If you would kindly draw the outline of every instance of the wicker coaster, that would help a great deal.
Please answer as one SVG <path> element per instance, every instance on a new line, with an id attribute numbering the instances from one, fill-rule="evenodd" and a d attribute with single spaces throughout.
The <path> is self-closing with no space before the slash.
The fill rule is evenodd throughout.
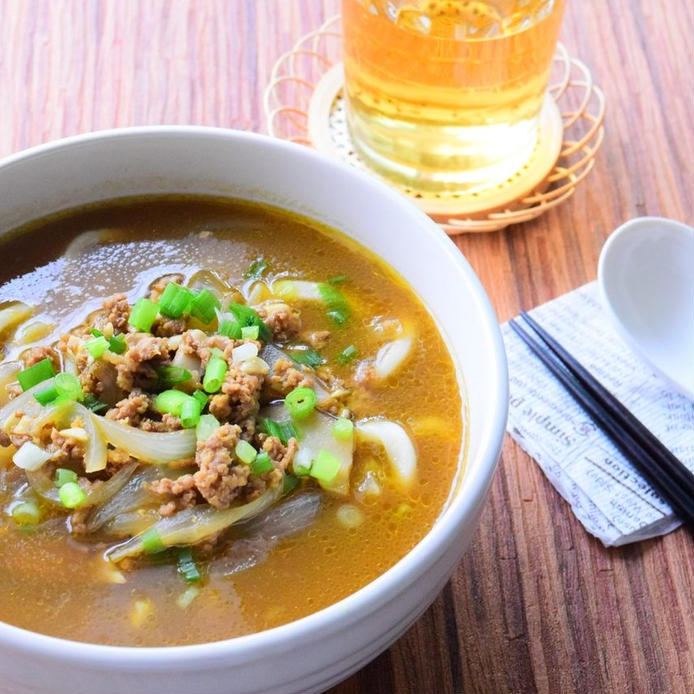
<path id="1" fill-rule="evenodd" d="M 448 234 L 491 231 L 532 219 L 567 199 L 593 166 L 595 154 L 603 138 L 604 97 L 600 89 L 593 85 L 590 73 L 584 64 L 568 56 L 563 44 L 558 44 L 548 91 L 540 116 L 540 134 L 535 149 L 526 164 L 512 177 L 491 190 L 469 194 L 430 194 L 399 188 L 443 227 Z M 293 50 L 283 55 L 274 66 L 270 83 L 266 89 L 264 103 L 269 132 L 274 136 L 311 146 L 378 177 L 360 158 L 352 145 L 347 127 L 342 92 L 343 79 L 340 52 L 339 16 L 330 19 L 322 27 L 299 40 Z"/>

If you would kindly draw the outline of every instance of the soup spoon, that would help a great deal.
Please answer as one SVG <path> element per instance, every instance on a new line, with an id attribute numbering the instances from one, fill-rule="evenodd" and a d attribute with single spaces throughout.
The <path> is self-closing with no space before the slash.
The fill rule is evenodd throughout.
<path id="1" fill-rule="evenodd" d="M 682 223 L 660 217 L 640 217 L 628 221 L 613 232 L 603 247 L 598 264 L 598 280 L 604 303 L 619 332 L 632 349 L 682 394 L 694 402 L 694 229 Z"/>

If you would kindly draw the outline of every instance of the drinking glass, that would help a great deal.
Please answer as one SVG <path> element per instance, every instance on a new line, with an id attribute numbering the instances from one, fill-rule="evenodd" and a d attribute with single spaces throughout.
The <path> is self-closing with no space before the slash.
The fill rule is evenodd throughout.
<path id="1" fill-rule="evenodd" d="M 538 121 L 566 0 L 342 0 L 343 46 L 348 125 L 355 148 L 366 163 L 394 183 L 421 192 L 472 194 L 499 184 L 521 169 L 531 155 L 538 138 Z"/>

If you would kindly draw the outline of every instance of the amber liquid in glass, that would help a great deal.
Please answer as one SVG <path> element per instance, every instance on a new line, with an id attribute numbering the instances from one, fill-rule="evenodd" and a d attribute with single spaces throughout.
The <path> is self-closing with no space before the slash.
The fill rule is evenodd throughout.
<path id="1" fill-rule="evenodd" d="M 344 63 L 349 129 L 358 153 L 372 168 L 399 185 L 427 193 L 475 193 L 503 183 L 527 162 L 537 141 L 538 117 L 544 98 L 565 0 L 343 0 Z"/>

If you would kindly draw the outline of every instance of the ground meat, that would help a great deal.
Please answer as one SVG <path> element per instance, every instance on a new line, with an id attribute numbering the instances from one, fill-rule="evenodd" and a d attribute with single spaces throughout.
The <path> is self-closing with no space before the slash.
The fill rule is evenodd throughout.
<path id="1" fill-rule="evenodd" d="M 176 479 L 163 478 L 152 483 L 148 486 L 151 492 L 166 499 L 166 502 L 160 506 L 159 511 L 162 516 L 169 516 L 178 511 L 194 506 L 197 501 L 197 494 L 193 475 L 189 474 L 185 474 Z"/>
<path id="2" fill-rule="evenodd" d="M 232 364 L 227 372 L 220 393 L 212 397 L 209 404 L 209 412 L 222 421 L 229 421 L 238 422 L 256 414 L 259 408 L 259 399 L 265 377 L 257 374 L 247 374 L 240 370 L 236 365 Z"/>
<path id="3" fill-rule="evenodd" d="M 207 335 L 202 331 L 198 329 L 186 330 L 182 335 L 180 347 L 183 351 L 183 354 L 193 356 L 199 356 L 199 352 L 203 349 L 207 340 Z"/>
<path id="4" fill-rule="evenodd" d="M 119 449 L 109 448 L 107 451 L 107 466 L 106 471 L 110 476 L 116 473 L 120 467 L 135 461 L 128 453 Z"/>
<path id="5" fill-rule="evenodd" d="M 137 386 L 146 389 L 151 389 L 157 381 L 155 366 L 170 357 L 166 338 L 154 337 L 145 333 L 131 333 L 126 336 L 127 350 L 122 361 L 117 364 L 117 385 L 128 392 Z"/>
<path id="6" fill-rule="evenodd" d="M 207 440 L 198 443 L 196 453 L 196 463 L 200 469 L 192 476 L 200 493 L 211 505 L 221 509 L 228 508 L 230 504 L 247 484 L 250 473 L 250 467 L 244 464 L 232 465 L 232 453 L 239 439 L 240 429 L 237 425 L 225 424 L 210 435 Z"/>
<path id="7" fill-rule="evenodd" d="M 158 337 L 171 337 L 183 333 L 187 327 L 186 321 L 182 318 L 178 319 L 174 319 L 159 315 L 155 320 L 151 328 L 151 333 Z"/>
<path id="8" fill-rule="evenodd" d="M 272 436 L 267 436 L 262 445 L 263 450 L 266 451 L 275 464 L 280 471 L 284 472 L 293 460 L 299 448 L 296 438 L 290 438 L 286 446 L 276 437 Z"/>
<path id="9" fill-rule="evenodd" d="M 309 345 L 315 349 L 322 349 L 329 343 L 331 336 L 330 331 L 326 330 L 305 333 L 301 336 Z"/>
<path id="10" fill-rule="evenodd" d="M 109 419 L 121 421 L 131 426 L 136 427 L 138 426 L 142 417 L 150 407 L 150 399 L 148 395 L 139 390 L 135 390 L 129 394 L 127 398 L 121 400 L 112 408 L 107 411 L 105 416 Z"/>
<path id="11" fill-rule="evenodd" d="M 97 360 L 85 366 L 79 373 L 79 378 L 84 392 L 93 394 L 100 400 L 111 406 L 113 406 L 125 397 L 127 389 L 121 387 L 118 383 L 118 372 L 116 367 L 112 364 L 103 360 Z"/>
<path id="12" fill-rule="evenodd" d="M 213 335 L 205 340 L 204 344 L 199 347 L 197 354 L 201 360 L 201 368 L 204 370 L 209 360 L 213 355 L 214 350 L 221 350 L 227 362 L 231 363 L 232 357 L 232 352 L 235 346 L 243 343 L 240 341 L 236 341 L 232 338 L 220 335 Z"/>
<path id="13" fill-rule="evenodd" d="M 85 535 L 89 534 L 87 523 L 92 508 L 90 507 L 81 508 L 75 509 L 69 518 L 69 529 L 72 535 Z"/>
<path id="14" fill-rule="evenodd" d="M 154 420 L 149 418 L 142 419 L 139 425 L 139 428 L 145 431 L 154 432 L 170 432 L 180 430 L 182 427 L 179 417 L 168 413 L 162 415 L 161 421 Z"/>
<path id="15" fill-rule="evenodd" d="M 148 298 L 154 302 L 158 302 L 162 294 L 169 282 L 180 284 L 183 282 L 184 278 L 183 274 L 177 273 L 172 273 L 174 274 L 165 275 L 156 280 L 150 285 Z"/>
<path id="16" fill-rule="evenodd" d="M 240 438 L 241 438 L 249 442 L 252 442 L 256 434 L 256 417 L 252 415 L 237 422 L 237 423 L 241 430 Z"/>
<path id="17" fill-rule="evenodd" d="M 51 360 L 56 370 L 59 371 L 61 367 L 60 364 L 60 358 L 58 354 L 53 348 L 45 346 L 38 346 L 25 350 L 20 357 L 24 364 L 25 368 L 32 366 L 46 358 Z"/>
<path id="18" fill-rule="evenodd" d="M 97 315 L 93 321 L 94 327 L 108 335 L 112 334 L 126 333 L 129 328 L 130 306 L 127 298 L 125 294 L 115 294 L 104 300 L 103 304 L 104 312 Z M 110 323 L 112 330 L 107 327 Z"/>
<path id="19" fill-rule="evenodd" d="M 313 387 L 314 381 L 310 374 L 302 371 L 297 368 L 292 361 L 286 358 L 280 358 L 273 364 L 273 372 L 269 377 L 268 384 L 273 393 L 283 396 L 295 388 L 300 387 Z"/>
<path id="20" fill-rule="evenodd" d="M 0 430 L 0 447 L 7 447 L 11 445 L 11 440 L 9 436 L 4 431 Z"/>
<path id="21" fill-rule="evenodd" d="M 50 434 L 51 443 L 50 447 L 53 453 L 53 461 L 63 462 L 69 460 L 83 460 L 85 451 L 84 446 L 84 442 L 72 436 L 63 434 L 53 427 Z"/>
<path id="22" fill-rule="evenodd" d="M 290 308 L 287 304 L 281 303 L 273 303 L 258 307 L 258 313 L 271 331 L 276 342 L 285 342 L 296 336 L 301 329 L 300 313 L 296 310 Z"/>

